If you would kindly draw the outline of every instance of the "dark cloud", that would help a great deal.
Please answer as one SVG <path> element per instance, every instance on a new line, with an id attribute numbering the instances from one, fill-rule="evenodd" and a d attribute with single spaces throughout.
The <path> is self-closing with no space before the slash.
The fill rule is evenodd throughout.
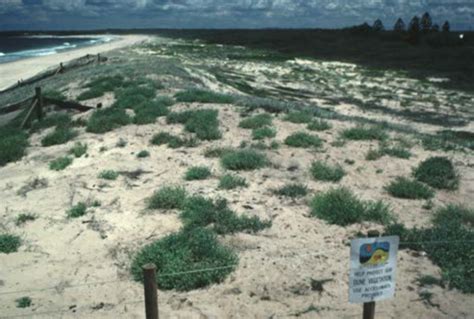
<path id="1" fill-rule="evenodd" d="M 218 27 L 253 28 L 253 27 L 342 27 L 380 19 L 390 28 L 398 17 L 408 20 L 415 15 L 420 15 L 429 10 L 436 22 L 441 23 L 448 19 L 455 28 L 471 28 L 474 20 L 474 0 L 355 0 L 0 0 L 0 29 L 82 29 L 116 27 L 128 28 L 147 27 L 209 28 Z"/>

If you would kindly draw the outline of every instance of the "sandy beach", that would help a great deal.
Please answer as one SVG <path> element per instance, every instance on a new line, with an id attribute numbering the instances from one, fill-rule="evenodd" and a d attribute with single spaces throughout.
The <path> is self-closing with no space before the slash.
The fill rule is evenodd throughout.
<path id="1" fill-rule="evenodd" d="M 148 36 L 138 35 L 119 36 L 116 40 L 103 44 L 96 45 L 51 55 L 26 59 L 3 64 L 0 64 L 0 91 L 14 84 L 19 80 L 29 78 L 50 67 L 55 66 L 62 62 L 64 63 L 88 54 L 97 54 L 124 47 L 144 41 L 148 38 Z"/>

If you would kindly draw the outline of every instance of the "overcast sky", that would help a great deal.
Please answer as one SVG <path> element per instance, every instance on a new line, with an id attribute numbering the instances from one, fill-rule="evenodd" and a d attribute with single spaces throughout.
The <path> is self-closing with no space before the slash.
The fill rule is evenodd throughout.
<path id="1" fill-rule="evenodd" d="M 0 30 L 31 29 L 83 29 L 106 28 L 228 28 L 305 27 L 338 28 L 367 22 L 371 23 L 377 18 L 381 19 L 387 28 L 391 28 L 397 18 L 402 17 L 407 23 L 415 14 L 420 15 L 428 10 L 436 23 L 442 24 L 445 20 L 449 20 L 453 28 L 468 30 L 474 27 L 474 0 L 0 0 Z"/>

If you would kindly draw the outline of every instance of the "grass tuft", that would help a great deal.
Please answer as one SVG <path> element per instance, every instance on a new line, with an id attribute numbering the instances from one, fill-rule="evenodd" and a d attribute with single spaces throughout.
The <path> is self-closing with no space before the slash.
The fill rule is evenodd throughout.
<path id="1" fill-rule="evenodd" d="M 67 217 L 70 218 L 78 218 L 85 215 L 87 212 L 87 206 L 85 203 L 81 202 L 79 202 L 79 203 L 69 209 L 66 213 Z"/>
<path id="2" fill-rule="evenodd" d="M 135 114 L 133 121 L 135 124 L 142 125 L 147 124 L 151 124 L 155 123 L 158 117 L 166 116 L 169 112 L 168 107 L 173 104 L 173 100 L 166 98 L 161 98 L 151 101 L 147 101 L 138 105 L 138 106 L 134 108 Z"/>
<path id="3" fill-rule="evenodd" d="M 19 215 L 18 215 L 15 222 L 15 225 L 20 226 L 28 222 L 28 221 L 32 221 L 36 220 L 37 217 L 33 214 L 29 213 L 23 213 Z"/>
<path id="4" fill-rule="evenodd" d="M 24 297 L 22 297 L 15 300 L 17 309 L 18 308 L 27 308 L 31 306 L 32 304 L 32 299 L 30 297 L 26 296 Z"/>
<path id="5" fill-rule="evenodd" d="M 118 178 L 119 174 L 119 173 L 113 170 L 104 170 L 99 173 L 98 178 L 108 180 L 115 180 Z"/>
<path id="6" fill-rule="evenodd" d="M 0 127 L 0 167 L 12 162 L 16 161 L 20 159 L 24 156 L 27 146 L 29 145 L 28 140 L 28 135 L 23 131 L 19 129 L 8 127 Z"/>
<path id="7" fill-rule="evenodd" d="M 46 147 L 49 146 L 57 145 L 66 143 L 74 138 L 79 134 L 69 126 L 58 126 L 55 130 L 44 137 L 41 141 L 42 146 Z"/>
<path id="8" fill-rule="evenodd" d="M 285 144 L 289 146 L 301 148 L 306 148 L 313 147 L 317 148 L 322 146 L 322 141 L 319 137 L 302 132 L 298 132 L 292 134 L 285 139 Z"/>
<path id="9" fill-rule="evenodd" d="M 220 178 L 219 185 L 219 189 L 223 189 L 228 190 L 235 189 L 241 187 L 247 187 L 248 185 L 245 178 L 229 174 L 226 174 Z"/>
<path id="10" fill-rule="evenodd" d="M 212 148 L 207 148 L 204 152 L 204 156 L 207 158 L 219 158 L 228 153 L 232 152 L 233 150 L 232 148 L 228 147 L 210 147 Z"/>
<path id="11" fill-rule="evenodd" d="M 326 181 L 337 182 L 341 180 L 344 176 L 345 172 L 342 167 L 338 165 L 336 166 L 332 166 L 326 163 L 320 161 L 316 161 L 318 162 L 313 162 L 310 171 L 314 179 L 322 181 Z"/>
<path id="12" fill-rule="evenodd" d="M 276 136 L 276 131 L 274 128 L 268 127 L 261 127 L 263 128 L 258 128 L 253 130 L 252 133 L 252 138 L 255 140 L 261 140 L 267 138 L 272 138 Z"/>
<path id="13" fill-rule="evenodd" d="M 345 226 L 366 221 L 371 221 L 383 224 L 389 224 L 393 219 L 389 207 L 382 202 L 362 201 L 355 196 L 349 189 L 343 187 L 330 190 L 324 193 L 317 194 L 313 199 L 311 203 L 311 214 L 326 221 L 331 224 L 336 224 L 341 226 Z"/>
<path id="14" fill-rule="evenodd" d="M 19 247 L 21 246 L 21 241 L 20 237 L 14 235 L 6 234 L 0 234 L 0 253 L 8 254 L 10 253 L 17 252 Z"/>
<path id="15" fill-rule="evenodd" d="M 162 145 L 167 144 L 170 148 L 191 147 L 196 147 L 199 143 L 197 139 L 190 137 L 192 138 L 181 138 L 177 136 L 175 136 L 166 132 L 160 132 L 162 133 L 155 134 L 150 142 L 154 145 Z"/>
<path id="16" fill-rule="evenodd" d="M 211 172 L 208 167 L 200 166 L 196 166 L 188 169 L 185 175 L 185 180 L 189 181 L 196 180 L 202 180 L 206 179 L 211 176 Z"/>
<path id="17" fill-rule="evenodd" d="M 201 110 L 187 111 L 182 112 L 178 113 L 172 112 L 167 117 L 167 123 L 170 124 L 180 123 L 185 125 L 185 130 L 191 133 L 195 133 L 197 138 L 204 140 L 216 140 L 221 138 L 222 136 L 221 132 L 219 131 L 218 110 L 202 109 Z"/>
<path id="18" fill-rule="evenodd" d="M 235 101 L 234 97 L 229 95 L 221 94 L 210 91 L 198 89 L 192 89 L 180 92 L 179 92 L 174 96 L 178 102 L 195 102 L 206 103 L 227 104 L 231 104 Z"/>
<path id="19" fill-rule="evenodd" d="M 222 282 L 234 269 L 238 262 L 238 258 L 232 250 L 220 244 L 216 236 L 212 231 L 202 228 L 191 229 L 183 230 L 177 233 L 169 235 L 142 248 L 136 255 L 133 260 L 131 268 L 131 272 L 135 280 L 139 281 L 143 281 L 143 274 L 142 267 L 146 264 L 152 263 L 156 265 L 158 270 L 157 275 L 158 278 L 157 283 L 159 288 L 165 290 L 174 289 L 180 291 L 186 291 L 205 287 L 214 284 Z M 202 268 L 217 268 L 216 270 L 204 272 L 192 272 Z M 185 273 L 178 276 L 160 276 L 160 274 L 168 274 L 170 273 Z M 193 273 L 186 274 L 188 271 Z"/>
<path id="20" fill-rule="evenodd" d="M 241 121 L 240 120 L 239 126 L 240 128 L 251 129 L 256 129 L 261 128 L 267 126 L 271 126 L 272 122 L 272 118 L 271 115 L 264 113 L 265 114 L 261 114 L 255 115 L 251 117 L 246 118 Z"/>
<path id="21" fill-rule="evenodd" d="M 67 167 L 72 164 L 73 160 L 72 158 L 68 157 L 60 157 L 54 160 L 49 163 L 49 168 L 52 170 L 59 171 L 63 170 Z"/>
<path id="22" fill-rule="evenodd" d="M 342 132 L 342 137 L 346 139 L 353 140 L 376 140 L 383 141 L 387 139 L 388 135 L 383 128 L 379 127 L 368 127 L 358 126 L 358 127 L 347 129 Z"/>
<path id="23" fill-rule="evenodd" d="M 389 184 L 386 188 L 389 194 L 397 198 L 410 199 L 430 199 L 434 197 L 434 193 L 433 190 L 424 184 L 415 180 L 411 180 L 407 178 L 403 177 L 398 177 Z"/>
<path id="24" fill-rule="evenodd" d="M 184 203 L 187 196 L 185 189 L 181 187 L 171 187 L 167 186 L 162 188 L 155 192 L 152 196 L 148 201 L 148 209 L 177 209 L 182 208 Z"/>
<path id="25" fill-rule="evenodd" d="M 110 92 L 114 91 L 117 87 L 121 87 L 124 81 L 123 77 L 119 75 L 113 76 L 107 76 L 98 78 L 89 82 L 85 87 L 89 89 L 81 93 L 77 98 L 77 100 L 81 101 L 99 97 L 103 96 L 106 92 Z"/>
<path id="26" fill-rule="evenodd" d="M 454 190 L 458 188 L 459 184 L 459 177 L 456 172 L 453 164 L 448 158 L 444 157 L 431 157 L 419 164 L 417 168 L 414 170 L 413 175 L 418 181 L 423 182 L 435 188 L 440 189 Z"/>
<path id="27" fill-rule="evenodd" d="M 327 121 L 319 119 L 320 120 L 314 120 L 307 125 L 307 129 L 313 131 L 323 131 L 328 130 L 332 128 L 332 125 Z"/>
<path id="28" fill-rule="evenodd" d="M 145 150 L 141 150 L 143 151 L 140 151 L 137 155 L 138 158 L 146 158 L 150 156 L 150 155 L 149 151 Z"/>
<path id="29" fill-rule="evenodd" d="M 87 123 L 86 131 L 92 133 L 102 134 L 111 131 L 115 129 L 126 125 L 131 124 L 132 120 L 123 109 L 119 109 L 111 107 L 110 108 L 100 109 L 95 110 L 91 117 L 89 119 Z"/>
<path id="30" fill-rule="evenodd" d="M 299 124 L 303 123 L 307 123 L 311 122 L 313 117 L 310 113 L 302 111 L 293 111 L 289 113 L 284 117 L 284 121 L 286 121 Z"/>
<path id="31" fill-rule="evenodd" d="M 268 163 L 267 157 L 265 155 L 254 150 L 249 150 L 246 149 L 242 150 L 237 150 L 229 152 L 225 154 L 221 157 L 221 163 L 224 168 L 231 170 L 253 170 L 261 168 L 267 165 Z"/>
<path id="32" fill-rule="evenodd" d="M 287 184 L 280 188 L 276 190 L 273 191 L 277 195 L 284 196 L 292 198 L 297 198 L 306 196 L 308 193 L 308 189 L 305 185 L 296 183 L 294 184 Z"/>
<path id="33" fill-rule="evenodd" d="M 82 157 L 83 155 L 87 153 L 88 146 L 86 145 L 88 144 L 83 144 L 79 142 L 78 142 L 69 150 L 69 154 L 71 154 L 78 158 Z"/>

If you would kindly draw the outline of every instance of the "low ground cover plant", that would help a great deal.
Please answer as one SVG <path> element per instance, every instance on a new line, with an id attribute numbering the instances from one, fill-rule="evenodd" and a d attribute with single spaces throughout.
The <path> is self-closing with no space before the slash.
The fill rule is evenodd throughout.
<path id="1" fill-rule="evenodd" d="M 319 119 L 311 121 L 307 126 L 307 129 L 313 131 L 323 131 L 328 130 L 332 128 L 332 125 L 327 121 L 320 119 Z"/>
<path id="2" fill-rule="evenodd" d="M 26 296 L 15 300 L 17 308 L 27 308 L 31 306 L 32 304 L 32 299 L 30 297 Z"/>
<path id="3" fill-rule="evenodd" d="M 329 190 L 328 192 L 316 194 L 311 203 L 311 214 L 315 217 L 321 218 L 329 223 L 344 226 L 365 221 L 373 221 L 384 225 L 392 222 L 393 220 L 389 207 L 381 201 L 376 202 L 370 201 L 362 201 L 347 188 L 342 187 Z"/>
<path id="4" fill-rule="evenodd" d="M 134 106 L 135 115 L 133 119 L 134 123 L 139 125 L 150 124 L 155 123 L 158 117 L 166 116 L 169 112 L 169 107 L 174 103 L 172 100 L 165 98 L 156 99 L 151 101 L 146 101 L 142 103 L 135 107 Z"/>
<path id="5" fill-rule="evenodd" d="M 441 189 L 454 190 L 459 187 L 459 177 L 452 163 L 448 158 L 444 157 L 431 157 L 426 160 L 420 163 L 416 169 L 413 172 L 414 177 L 419 181 L 427 184 L 434 188 Z"/>
<path id="6" fill-rule="evenodd" d="M 211 176 L 211 172 L 210 169 L 204 166 L 196 166 L 188 169 L 185 175 L 185 180 L 189 181 L 196 180 L 202 180 L 206 179 Z"/>
<path id="7" fill-rule="evenodd" d="M 119 174 L 119 173 L 113 170 L 104 170 L 100 172 L 98 176 L 100 179 L 111 180 L 115 180 L 118 178 Z"/>
<path id="8" fill-rule="evenodd" d="M 162 133 L 155 134 L 151 140 L 151 144 L 156 145 L 162 145 L 166 144 L 167 145 L 171 148 L 190 147 L 195 147 L 199 145 L 199 144 L 198 140 L 192 137 L 187 138 L 183 138 L 170 134 L 166 132 L 160 132 Z"/>
<path id="9" fill-rule="evenodd" d="M 84 143 L 76 142 L 74 146 L 69 150 L 69 154 L 73 155 L 77 158 L 79 158 L 86 154 L 87 152 L 88 147 L 86 143 Z"/>
<path id="10" fill-rule="evenodd" d="M 204 152 L 204 156 L 207 158 L 219 158 L 226 154 L 227 153 L 229 153 L 233 151 L 233 148 L 229 147 L 210 147 L 212 148 L 207 148 Z"/>
<path id="11" fill-rule="evenodd" d="M 70 157 L 64 156 L 66 157 L 60 157 L 54 160 L 49 163 L 49 168 L 52 170 L 59 171 L 63 170 L 73 163 L 73 159 Z"/>
<path id="12" fill-rule="evenodd" d="M 11 162 L 17 161 L 23 157 L 29 144 L 28 139 L 28 134 L 25 132 L 19 129 L 11 127 L 0 127 L 0 166 L 3 166 Z"/>
<path id="13" fill-rule="evenodd" d="M 46 135 L 41 141 L 42 146 L 46 147 L 49 146 L 57 145 L 66 143 L 74 138 L 78 135 L 78 132 L 72 129 L 71 127 L 67 126 L 57 126 L 54 131 Z"/>
<path id="14" fill-rule="evenodd" d="M 263 113 L 246 118 L 240 121 L 239 126 L 240 128 L 251 129 L 258 129 L 267 126 L 271 126 L 272 124 L 272 119 L 271 115 L 264 113 Z"/>
<path id="15" fill-rule="evenodd" d="M 191 133 L 195 133 L 197 138 L 203 140 L 216 140 L 221 138 L 222 136 L 221 132 L 219 131 L 218 110 L 202 109 L 199 110 L 187 111 L 177 113 L 175 112 L 170 113 L 167 117 L 167 123 L 172 124 L 180 123 L 185 125 L 185 130 Z"/>
<path id="16" fill-rule="evenodd" d="M 244 149 L 242 150 L 235 150 L 224 154 L 221 158 L 221 163 L 223 167 L 227 169 L 236 171 L 241 170 L 253 170 L 257 169 L 262 168 L 268 164 L 268 160 L 265 154 L 259 152 L 251 149 Z"/>
<path id="17" fill-rule="evenodd" d="M 21 240 L 19 236 L 8 234 L 0 234 L 0 253 L 8 254 L 11 253 L 17 252 L 19 247 L 21 246 Z"/>
<path id="18" fill-rule="evenodd" d="M 137 152 L 137 157 L 140 158 L 145 158 L 150 156 L 150 155 L 149 151 L 145 150 L 140 151 L 138 154 Z"/>
<path id="19" fill-rule="evenodd" d="M 435 214 L 433 218 L 433 226 L 429 227 L 408 229 L 402 224 L 393 224 L 386 228 L 386 235 L 396 235 L 400 236 L 400 241 L 405 243 L 400 245 L 400 249 L 408 249 L 425 252 L 434 264 L 440 267 L 442 272 L 442 281 L 447 284 L 450 288 L 455 288 L 464 293 L 474 293 L 474 256 L 472 246 L 472 242 L 474 238 L 473 224 L 474 220 L 474 210 L 458 205 L 449 205 L 439 209 Z M 432 242 L 438 242 L 434 246 Z"/>
<path id="20" fill-rule="evenodd" d="M 206 90 L 196 89 L 191 89 L 184 91 L 179 92 L 174 96 L 178 102 L 195 102 L 206 103 L 227 104 L 231 104 L 235 101 L 234 97 L 225 94 L 221 94 L 214 92 Z"/>
<path id="21" fill-rule="evenodd" d="M 252 133 L 252 138 L 255 140 L 262 140 L 268 138 L 272 138 L 276 136 L 276 131 L 274 128 L 270 127 L 261 127 L 263 128 L 258 128 L 253 130 Z"/>
<path id="22" fill-rule="evenodd" d="M 293 198 L 297 198 L 306 196 L 308 194 L 308 190 L 307 186 L 299 183 L 290 183 L 292 184 L 287 184 L 278 189 L 274 190 L 274 193 L 277 195 Z"/>
<path id="23" fill-rule="evenodd" d="M 175 289 L 179 291 L 186 291 L 205 287 L 213 284 L 222 282 L 235 268 L 238 262 L 238 257 L 231 249 L 219 243 L 215 233 L 205 228 L 188 228 L 167 236 L 144 247 L 137 253 L 132 262 L 131 271 L 135 280 L 139 281 L 143 281 L 143 275 L 142 266 L 149 263 L 154 263 L 157 267 L 157 283 L 159 288 L 165 290 Z M 201 272 L 191 272 L 205 268 L 217 268 L 213 271 Z M 161 274 L 184 273 L 189 272 L 189 274 L 182 274 L 178 276 L 159 276 Z"/>
<path id="24" fill-rule="evenodd" d="M 67 217 L 70 218 L 78 218 L 85 215 L 87 212 L 87 205 L 83 202 L 79 202 L 68 210 L 66 213 Z"/>
<path id="25" fill-rule="evenodd" d="M 382 141 L 386 140 L 389 136 L 388 135 L 383 128 L 377 126 L 373 127 L 358 126 L 353 128 L 343 130 L 341 136 L 346 139 L 353 140 L 377 140 Z"/>
<path id="26" fill-rule="evenodd" d="M 219 181 L 219 189 L 223 189 L 228 190 L 235 189 L 241 187 L 247 187 L 248 185 L 245 178 L 234 175 L 228 174 L 226 174 L 221 177 Z"/>
<path id="27" fill-rule="evenodd" d="M 398 198 L 409 199 L 430 199 L 434 197 L 434 191 L 423 183 L 404 177 L 398 177 L 388 185 L 386 187 L 387 192 L 393 196 Z"/>
<path id="28" fill-rule="evenodd" d="M 81 93 L 77 98 L 78 101 L 86 100 L 103 96 L 107 92 L 112 92 L 123 85 L 124 81 L 123 77 L 119 75 L 110 76 L 100 77 L 91 81 L 84 86 L 87 90 Z"/>
<path id="29" fill-rule="evenodd" d="M 332 166 L 324 162 L 320 161 L 316 161 L 311 164 L 310 172 L 314 179 L 322 181 L 338 182 L 344 177 L 345 173 L 342 167 L 338 165 Z"/>
<path id="30" fill-rule="evenodd" d="M 323 142 L 322 141 L 319 137 L 305 133 L 306 132 L 296 132 L 287 137 L 284 142 L 286 145 L 294 147 L 303 148 L 315 147 L 316 148 L 321 147 Z"/>
<path id="31" fill-rule="evenodd" d="M 178 209 L 183 207 L 187 194 L 185 189 L 181 187 L 175 186 L 166 186 L 156 191 L 148 201 L 148 209 Z"/>
<path id="32" fill-rule="evenodd" d="M 108 108 L 100 109 L 95 110 L 87 122 L 86 131 L 92 133 L 102 134 L 113 130 L 120 127 L 131 124 L 132 120 L 127 114 L 124 109 L 120 109 L 113 107 Z"/>
<path id="33" fill-rule="evenodd" d="M 312 121 L 313 117 L 309 112 L 299 111 L 290 111 L 282 120 L 298 124 L 304 123 L 308 123 Z"/>
<path id="34" fill-rule="evenodd" d="M 20 226 L 28 222 L 29 221 L 33 221 L 37 219 L 36 215 L 29 213 L 23 213 L 19 215 L 18 215 L 16 219 L 15 224 L 18 226 Z"/>

